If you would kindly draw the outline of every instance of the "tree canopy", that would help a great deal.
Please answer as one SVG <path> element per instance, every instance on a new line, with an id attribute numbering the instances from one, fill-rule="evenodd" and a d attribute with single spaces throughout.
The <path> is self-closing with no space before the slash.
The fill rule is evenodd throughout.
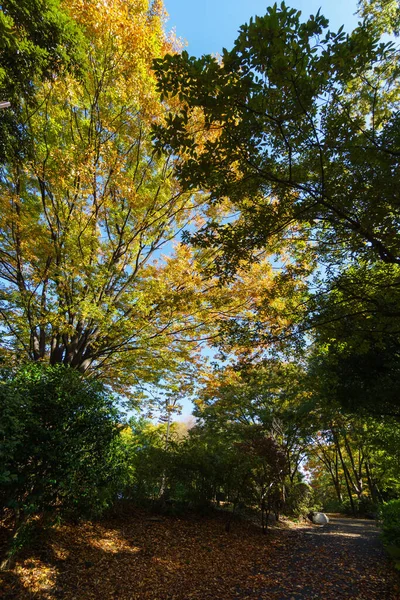
<path id="1" fill-rule="evenodd" d="M 163 124 L 155 125 L 155 136 L 161 147 L 168 147 L 181 156 L 177 176 L 186 189 L 202 188 L 209 190 L 213 202 L 219 202 L 226 196 L 232 200 L 240 212 L 236 221 L 220 225 L 212 221 L 193 238 L 198 242 L 223 246 L 227 265 L 269 244 L 274 235 L 305 236 L 316 244 L 319 253 L 337 261 L 349 260 L 354 254 L 368 261 L 380 260 L 388 264 L 400 264 L 397 219 L 399 201 L 396 181 L 399 167 L 398 72 L 399 66 L 397 50 L 392 42 L 382 42 L 374 20 L 366 19 L 350 34 L 346 35 L 341 28 L 336 34 L 328 29 L 328 22 L 319 12 L 302 23 L 301 13 L 282 4 L 268 8 L 264 16 L 255 18 L 241 28 L 232 50 L 223 50 L 221 59 L 205 56 L 197 59 L 186 54 L 169 55 L 155 62 L 159 90 L 166 99 L 180 97 L 183 106 Z M 200 110 L 203 119 L 201 131 L 194 120 Z"/>
<path id="2" fill-rule="evenodd" d="M 40 361 L 65 364 L 100 377 L 125 394 L 133 384 L 159 380 L 196 357 L 200 342 L 218 335 L 218 322 L 250 315 L 262 291 L 281 286 L 268 262 L 240 274 L 234 283 L 221 287 L 203 275 L 216 256 L 213 252 L 191 250 L 178 242 L 181 232 L 203 219 L 210 209 L 205 195 L 184 190 L 174 174 L 175 159 L 171 152 L 156 153 L 150 135 L 152 123 L 165 119 L 165 108 L 158 98 L 152 64 L 154 58 L 175 50 L 174 41 L 165 35 L 163 6 L 158 2 L 120 1 L 111 5 L 81 0 L 63 5 L 82 33 L 87 54 L 83 76 L 65 68 L 50 78 L 33 72 L 30 79 L 34 89 L 36 108 L 32 111 L 28 101 L 22 103 L 21 117 L 29 134 L 30 154 L 22 157 L 10 154 L 0 174 L 2 212 L 0 220 L 0 268 L 2 289 L 0 307 L 3 330 L 3 356 L 7 362 Z M 292 278 L 281 285 L 299 286 Z"/>
<path id="3" fill-rule="evenodd" d="M 276 4 L 241 27 L 232 50 L 223 50 L 220 58 L 208 56 L 170 55 L 155 61 L 158 89 L 167 103 L 178 97 L 182 103 L 178 111 L 170 114 L 166 122 L 154 125 L 154 136 L 159 147 L 170 149 L 178 155 L 177 175 L 183 189 L 193 190 L 199 187 L 209 192 L 212 205 L 221 205 L 228 197 L 236 209 L 234 217 L 222 222 L 212 218 L 188 239 L 201 247 L 217 247 L 222 254 L 215 267 L 220 276 L 232 275 L 243 261 L 255 261 L 268 249 L 277 248 L 277 263 L 289 265 L 291 269 L 302 260 L 304 268 L 293 275 L 308 280 L 308 293 L 291 304 L 296 328 L 285 331 L 307 345 L 313 337 L 325 358 L 324 374 L 336 370 L 336 392 L 348 407 L 373 407 L 384 412 L 397 403 L 392 393 L 396 387 L 398 364 L 398 300 L 396 296 L 399 283 L 399 202 L 398 187 L 400 146 L 399 125 L 399 54 L 397 46 L 383 35 L 398 32 L 398 8 L 396 3 L 360 2 L 359 9 L 360 22 L 352 33 L 332 32 L 320 12 L 303 22 L 300 11 Z M 251 327 L 254 345 L 271 340 L 261 315 L 256 326 Z M 233 340 L 252 338 L 235 324 L 231 331 Z M 380 381 L 380 393 L 372 381 Z"/>
<path id="4" fill-rule="evenodd" d="M 0 18 L 0 100 L 10 102 L 12 109 L 0 112 L 0 163 L 4 162 L 12 155 L 22 156 L 30 151 L 29 134 L 23 107 L 28 107 L 28 111 L 33 111 L 37 105 L 36 100 L 37 83 L 41 80 L 48 80 L 67 70 L 83 76 L 85 60 L 85 39 L 78 24 L 68 13 L 60 0 L 4 0 L 1 5 Z"/>

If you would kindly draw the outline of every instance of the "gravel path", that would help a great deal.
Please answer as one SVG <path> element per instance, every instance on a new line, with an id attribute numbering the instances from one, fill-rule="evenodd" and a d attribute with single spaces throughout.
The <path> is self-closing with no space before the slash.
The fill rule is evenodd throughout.
<path id="1" fill-rule="evenodd" d="M 257 565 L 254 571 L 252 589 L 240 590 L 238 597 L 261 600 L 310 600 L 314 599 L 339 600 L 400 600 L 400 580 L 385 552 L 379 538 L 379 531 L 373 521 L 359 519 L 331 518 L 330 523 L 323 527 L 313 527 L 278 533 L 286 537 L 285 543 L 276 549 L 267 565 Z M 288 546 L 291 551 L 288 557 Z"/>

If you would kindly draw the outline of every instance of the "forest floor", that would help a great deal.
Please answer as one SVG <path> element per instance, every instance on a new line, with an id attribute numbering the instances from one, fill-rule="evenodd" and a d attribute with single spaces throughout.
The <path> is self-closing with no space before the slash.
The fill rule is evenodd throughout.
<path id="1" fill-rule="evenodd" d="M 291 526 L 285 523 L 263 535 L 254 523 L 243 521 L 233 522 L 230 534 L 225 531 L 226 515 L 218 513 L 205 517 L 155 517 L 145 512 L 136 510 L 102 521 L 57 526 L 35 539 L 30 548 L 23 552 L 12 570 L 0 574 L 0 597 L 4 600 L 52 599 L 79 600 L 308 600 L 314 599 L 335 600 L 400 600 L 400 581 L 381 545 L 377 528 L 371 521 L 332 517 L 330 524 L 324 527 L 308 525 Z"/>

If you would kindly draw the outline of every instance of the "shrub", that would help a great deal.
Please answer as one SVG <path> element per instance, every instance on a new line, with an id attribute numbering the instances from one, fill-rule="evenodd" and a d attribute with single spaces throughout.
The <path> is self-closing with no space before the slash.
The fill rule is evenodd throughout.
<path id="1" fill-rule="evenodd" d="M 387 545 L 400 547 L 400 499 L 393 500 L 381 506 L 380 513 L 380 517 L 383 534 L 383 540 Z"/>
<path id="2" fill-rule="evenodd" d="M 343 505 L 344 504 L 337 499 L 328 499 L 322 503 L 322 508 L 321 508 L 323 512 L 334 513 L 341 513 L 345 512 Z"/>
<path id="3" fill-rule="evenodd" d="M 113 398 L 101 383 L 86 379 L 73 369 L 61 365 L 51 366 L 32 364 L 24 368 L 13 378 L 0 383 L 0 498 L 5 505 L 26 516 L 40 512 L 55 512 L 78 516 L 92 516 L 100 513 L 112 502 L 123 482 L 125 474 L 124 453 L 118 426 L 118 413 L 114 406 Z"/>
<path id="4" fill-rule="evenodd" d="M 353 503 L 355 511 L 355 515 L 361 517 L 368 517 L 377 514 L 378 508 L 377 504 L 369 497 L 364 496 L 359 499 L 357 498 L 353 498 Z M 339 512 L 349 515 L 353 515 L 353 509 L 349 499 L 347 498 L 341 503 L 340 507 Z"/>
<path id="5" fill-rule="evenodd" d="M 313 499 L 313 491 L 310 485 L 304 482 L 298 482 L 291 485 L 287 488 L 287 494 L 284 511 L 289 515 L 297 517 L 301 517 L 306 515 L 314 508 Z"/>

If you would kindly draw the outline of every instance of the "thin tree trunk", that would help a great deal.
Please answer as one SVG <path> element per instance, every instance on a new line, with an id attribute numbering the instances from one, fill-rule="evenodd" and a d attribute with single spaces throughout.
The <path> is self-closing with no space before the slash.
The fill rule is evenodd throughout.
<path id="1" fill-rule="evenodd" d="M 353 515 L 355 516 L 356 512 L 353 498 L 352 497 L 351 489 L 349 479 L 349 475 L 347 467 L 344 461 L 340 446 L 340 443 L 338 439 L 337 433 L 332 428 L 332 431 L 335 443 L 339 456 L 341 462 L 345 477 L 346 486 L 351 507 Z"/>

